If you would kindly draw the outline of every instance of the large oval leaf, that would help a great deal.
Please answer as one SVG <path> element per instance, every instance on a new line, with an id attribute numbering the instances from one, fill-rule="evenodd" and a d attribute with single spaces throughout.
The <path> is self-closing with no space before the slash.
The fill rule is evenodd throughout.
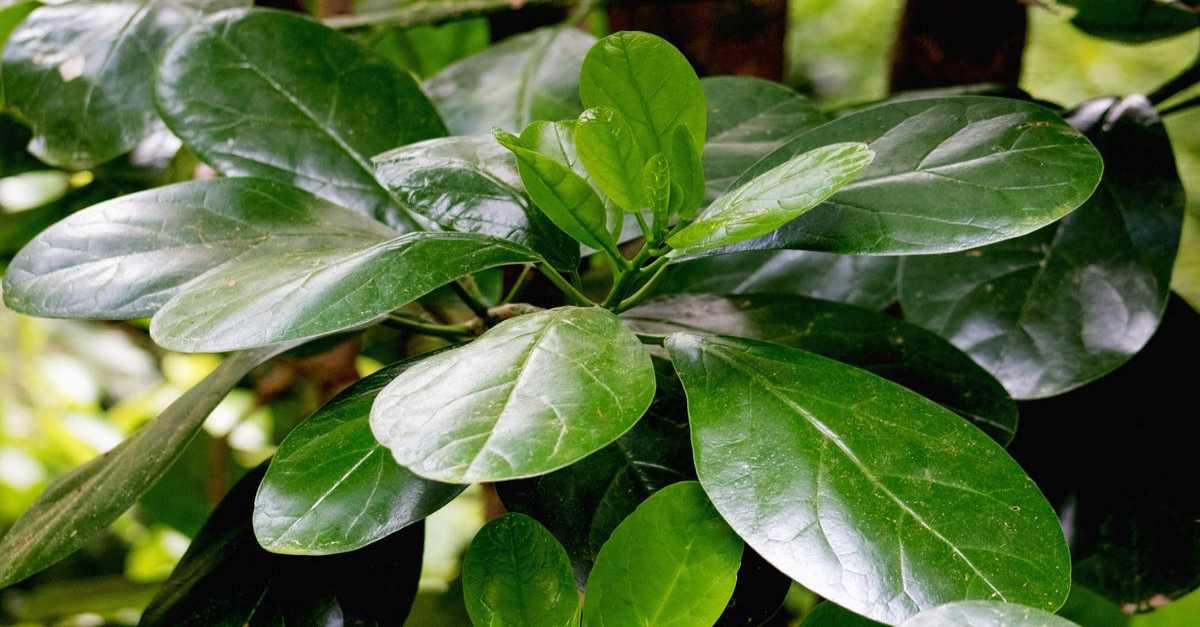
<path id="1" fill-rule="evenodd" d="M 877 156 L 868 170 L 818 207 L 771 234 L 729 248 L 733 250 L 791 248 L 858 254 L 900 254 L 950 252 L 1018 236 L 1054 221 L 1086 201 L 1100 180 L 1102 160 L 1086 138 L 1050 111 L 1030 102 L 988 97 L 954 97 L 887 103 L 830 122 L 807 132 L 757 163 L 731 186 L 733 190 L 802 152 L 837 142 L 859 141 L 868 143 Z"/>
<path id="2" fill-rule="evenodd" d="M 66 168 L 86 168 L 121 155 L 162 126 L 154 107 L 151 88 L 157 58 L 175 36 L 206 12 L 251 4 L 246 0 L 87 0 L 39 7 L 12 34 L 3 51 L 5 101 L 31 122 L 35 135 L 28 149 L 47 163 Z"/>
<path id="3" fill-rule="evenodd" d="M 1177 173 L 1170 142 L 1153 106 L 1141 95 L 1119 100 L 1103 99 L 1086 104 L 1069 117 L 1088 132 L 1102 152 L 1108 166 L 1099 190 L 1084 206 L 1060 222 L 1026 236 L 966 253 L 906 260 L 901 273 L 901 298 L 907 318 L 943 335 L 995 375 L 1016 398 L 1038 398 L 1058 394 L 1098 378 L 1125 362 L 1144 346 L 1156 329 L 1167 301 L 1172 266 L 1183 220 L 1184 190 Z"/>
<path id="4" fill-rule="evenodd" d="M 1055 512 L 1022 469 L 983 433 L 935 403 L 862 370 L 795 349 L 749 340 L 678 332 L 665 340 L 687 393 L 698 476 L 713 503 L 738 534 L 776 567 L 819 595 L 876 620 L 894 624 L 925 608 L 963 599 L 1005 600 L 1053 610 L 1064 602 L 1070 585 L 1069 555 Z"/>
<path id="5" fill-rule="evenodd" d="M 723 611 L 733 592 L 743 544 L 712 506 L 698 482 L 688 481 L 671 485 L 652 495 L 618 526 L 601 550 L 589 579 L 583 622 L 584 627 L 611 625 L 655 627 L 664 626 L 686 627 L 713 624 Z"/>
<path id="6" fill-rule="evenodd" d="M 14 258 L 4 278 L 4 302 L 15 311 L 47 317 L 132 318 L 152 315 L 189 281 L 221 264 L 253 256 L 334 247 L 367 247 L 395 236 L 394 230 L 290 186 L 263 179 L 231 178 L 182 183 L 119 197 L 78 212 L 39 235 Z"/>
<path id="7" fill-rule="evenodd" d="M 418 477 L 399 465 L 372 435 L 369 423 L 369 410 L 380 390 L 424 356 L 398 363 L 377 372 L 348 388 L 295 428 L 280 445 L 257 492 L 253 517 L 254 532 L 261 546 L 275 553 L 318 555 L 347 552 L 365 546 L 428 516 L 459 494 L 463 486 L 432 482 Z"/>
<path id="8" fill-rule="evenodd" d="M 446 130 L 430 102 L 412 77 L 343 35 L 294 13 L 253 10 L 226 12 L 212 17 L 187 31 L 167 50 L 160 66 L 155 96 L 166 125 L 190 148 L 225 175 L 261 176 L 297 186 L 344 206 L 402 229 L 416 228 L 414 222 L 375 179 L 370 157 L 400 145 L 443 135 Z"/>
<path id="9" fill-rule="evenodd" d="M 283 251 L 228 263 L 195 280 L 163 306 L 151 321 L 150 333 L 158 344 L 176 351 L 217 352 L 323 335 L 364 325 L 459 277 L 496 266 L 540 261 L 536 254 L 515 244 L 483 235 L 446 232 L 416 232 L 366 247 L 328 247 Z"/>
<path id="10" fill-rule="evenodd" d="M 486 524 L 475 537 L 465 555 L 463 563 L 463 597 L 473 625 L 479 626 L 546 627 L 571 627 L 577 623 L 579 612 L 579 596 L 572 577 L 570 563 L 563 548 L 549 531 L 532 518 L 519 514 L 506 514 Z"/>
<path id="11" fill-rule="evenodd" d="M 371 426 L 378 440 L 390 449 L 397 460 L 418 474 L 436 480 L 463 483 L 521 478 L 546 473 L 571 463 L 607 445 L 629 429 L 644 414 L 654 395 L 654 373 L 648 352 L 616 316 L 604 309 L 567 307 L 517 317 L 501 323 L 470 344 L 423 361 L 400 376 L 380 394 L 371 412 Z"/>
<path id="12" fill-rule="evenodd" d="M 556 120 L 574 118 L 582 109 L 578 97 L 579 72 L 585 56 L 596 39 L 576 29 L 555 27 L 540 29 L 510 38 L 477 54 L 449 66 L 425 82 L 424 87 L 445 119 L 450 131 L 457 135 L 489 133 L 495 126 L 515 133 L 535 120 Z"/>
<path id="13" fill-rule="evenodd" d="M 1006 603 L 991 601 L 960 601 L 939 606 L 922 612 L 903 622 L 900 627 L 942 627 L 948 625 L 963 627 L 1079 627 L 1076 623 L 1042 610 L 1012 603 Z"/>

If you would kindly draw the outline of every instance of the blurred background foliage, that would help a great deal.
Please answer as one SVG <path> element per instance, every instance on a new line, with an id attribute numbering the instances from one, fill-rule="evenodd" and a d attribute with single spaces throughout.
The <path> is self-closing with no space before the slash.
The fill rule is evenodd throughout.
<path id="1" fill-rule="evenodd" d="M 220 356 L 174 354 L 151 344 L 142 324 L 42 320 L 20 316 L 0 307 L 0 533 L 12 523 L 56 476 L 113 447 L 218 365 Z M 75 556 L 15 587 L 0 591 L 0 624 L 81 626 L 136 623 L 139 610 L 167 576 L 210 511 L 236 479 L 270 455 L 285 433 L 337 390 L 322 390 L 305 378 L 302 358 L 270 364 L 256 372 L 212 414 L 202 433 L 172 472 L 103 538 Z M 1070 106 L 1095 96 L 1151 92 L 1191 65 L 1198 55 L 1198 31 L 1146 43 L 1121 43 L 1089 36 L 1069 23 L 1076 10 L 1066 5 L 1030 2 L 1028 42 L 1020 87 L 1040 100 Z M 903 5 L 902 0 L 790 0 L 784 80 L 829 109 L 886 96 L 891 47 Z M 196 164 L 170 137 L 154 137 L 128 157 L 90 172 L 67 173 L 47 168 L 24 152 L 29 133 L 8 118 L 0 117 L 0 270 L 27 238 L 74 210 L 120 192 L 191 177 Z M 456 582 L 461 553 L 485 518 L 485 494 L 476 486 L 428 521 L 422 593 L 407 624 L 431 626 L 467 624 Z M 441 25 L 356 31 L 366 45 L 422 78 L 488 45 L 491 37 L 488 19 L 476 18 Z M 1165 117 L 1189 198 L 1200 198 L 1200 115 L 1191 110 Z M 1191 200 L 1172 287 L 1195 307 L 1200 309 L 1200 202 Z M 1194 593 L 1167 610 L 1140 617 L 1133 623 L 1142 627 L 1193 624 L 1200 598 Z M 364 356 L 351 357 L 357 376 L 368 374 L 393 356 L 371 353 L 387 343 L 367 341 Z M 794 615 L 803 615 L 817 600 L 799 588 L 787 600 Z M 359 3 L 359 11 L 396 5 L 395 1 L 371 0 Z M 1078 606 L 1096 607 L 1074 596 Z"/>

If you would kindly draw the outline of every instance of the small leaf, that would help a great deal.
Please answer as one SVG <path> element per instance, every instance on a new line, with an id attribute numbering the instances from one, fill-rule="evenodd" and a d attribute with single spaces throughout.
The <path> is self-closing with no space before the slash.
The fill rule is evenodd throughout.
<path id="1" fill-rule="evenodd" d="M 715 200 L 697 220 L 668 238 L 667 243 L 674 248 L 668 255 L 676 258 L 700 253 L 769 233 L 814 207 L 866 170 L 875 154 L 862 143 L 832 144 L 805 152 L 763 173 L 752 180 Z"/>
<path id="2" fill-rule="evenodd" d="M 540 261 L 536 254 L 518 245 L 484 235 L 444 232 L 416 232 L 368 246 L 350 247 L 342 246 L 295 250 L 231 262 L 199 277 L 164 305 L 151 321 L 150 334 L 162 347 L 191 352 L 219 352 L 329 334 L 366 324 L 459 277 L 496 266 Z"/>
<path id="3" fill-rule="evenodd" d="M 417 228 L 413 220 L 376 181 L 370 157 L 404 144 L 444 135 L 445 129 L 437 113 L 412 76 L 366 50 L 346 36 L 292 12 L 250 10 L 219 13 L 187 31 L 170 46 L 161 62 L 155 98 L 166 125 L 206 162 L 228 176 L 258 176 L 301 187 L 329 200 L 405 231 Z"/>
<path id="4" fill-rule="evenodd" d="M 424 355 L 385 368 L 351 386 L 295 428 L 280 445 L 259 488 L 253 514 L 253 529 L 260 545 L 270 552 L 303 555 L 323 555 L 350 551 L 368 545 L 422 519 L 442 507 L 462 491 L 462 486 L 437 483 L 421 479 L 397 464 L 388 452 L 374 439 L 369 426 L 369 411 L 379 391 L 405 370 L 424 359 Z"/>
<path id="5" fill-rule="evenodd" d="M 980 600 L 953 602 L 923 611 L 903 622 L 899 627 L 942 627 L 946 625 L 953 625 L 963 627 L 1079 627 L 1076 623 L 1042 610 L 1013 603 Z"/>
<path id="6" fill-rule="evenodd" d="M 705 177 L 699 148 L 691 133 L 681 125 L 677 125 L 671 132 L 667 143 L 663 146 L 670 168 L 671 184 L 670 215 L 679 215 L 681 219 L 691 220 L 705 197 Z"/>
<path id="7" fill-rule="evenodd" d="M 652 216 L 653 237 L 654 241 L 660 241 L 665 233 L 671 216 L 672 183 L 669 163 L 662 153 L 657 153 L 647 160 L 640 177 L 642 185 L 641 195 Z"/>
<path id="8" fill-rule="evenodd" d="M 208 415 L 236 384 L 254 367 L 289 347 L 279 346 L 233 354 L 224 360 L 218 368 L 174 402 L 155 419 L 110 451 L 73 470 L 50 485 L 0 541 L 0 588 L 15 583 L 55 563 L 83 546 L 102 532 L 154 485 L 181 455 Z"/>
<path id="9" fill-rule="evenodd" d="M 962 599 L 1006 600 L 1054 610 L 1065 600 L 1070 584 L 1069 554 L 1054 511 L 1030 479 L 1003 449 L 957 416 L 915 393 L 861 370 L 795 349 L 743 339 L 677 332 L 665 341 L 687 393 L 697 473 L 711 500 L 737 533 L 777 568 L 813 592 L 872 619 L 894 624 L 926 608 Z"/>
<path id="10" fill-rule="evenodd" d="M 16 108 L 32 125 L 35 135 L 28 149 L 45 162 L 64 168 L 87 168 L 119 156 L 162 127 L 151 96 L 157 57 L 182 30 L 206 13 L 249 4 L 248 0 L 187 0 L 172 2 L 157 0 L 86 0 L 42 6 L 33 11 L 12 33 L 3 52 L 5 105 Z M 15 17 L 36 3 L 5 8 L 4 15 Z"/>
<path id="11" fill-rule="evenodd" d="M 1142 43 L 1174 36 L 1194 29 L 1200 24 L 1200 20 L 1194 12 L 1183 11 L 1156 0 L 1062 0 L 1067 4 L 1075 6 L 1079 9 L 1071 21 L 1074 26 L 1092 36 L 1130 43 Z"/>
<path id="12" fill-rule="evenodd" d="M 575 126 L 575 140 L 579 158 L 594 182 L 605 195 L 626 211 L 640 211 L 643 207 L 641 188 L 641 175 L 646 158 L 640 151 L 631 128 L 619 111 L 604 107 L 585 110 Z"/>
<path id="13" fill-rule="evenodd" d="M 430 479 L 458 483 L 512 479 L 546 473 L 576 461 L 612 442 L 634 424 L 648 408 L 654 393 L 654 375 L 649 355 L 636 336 L 605 309 L 566 307 L 513 318 L 498 325 L 472 343 L 417 363 L 381 392 L 371 412 L 371 425 L 376 437 L 401 464 Z"/>
<path id="14" fill-rule="evenodd" d="M 512 37 L 483 51 L 449 66 L 425 82 L 424 88 L 443 116 L 452 134 L 461 135 L 489 133 L 492 128 L 520 129 L 537 120 L 554 120 L 574 118 L 582 111 L 578 97 L 579 71 L 588 50 L 595 42 L 595 38 L 574 28 L 553 27 L 540 29 Z"/>
<path id="15" fill-rule="evenodd" d="M 489 522 L 475 537 L 465 555 L 463 565 L 463 595 L 472 623 L 479 626 L 548 627 L 567 627 L 577 624 L 579 612 L 579 596 L 572 577 L 570 563 L 563 548 L 547 530 L 535 520 L 524 515 L 509 513 Z"/>
<path id="16" fill-rule="evenodd" d="M 584 627 L 610 625 L 647 626 L 673 626 L 712 625 L 722 613 L 734 590 L 743 544 L 715 510 L 698 483 L 689 481 L 671 485 L 652 495 L 618 526 L 601 550 L 589 579 L 583 619 Z"/>
<path id="17" fill-rule="evenodd" d="M 563 120 L 555 122 L 540 121 L 532 123 L 521 132 L 520 138 L 526 147 L 538 153 L 551 158 L 561 164 L 569 167 L 572 171 L 589 184 L 600 198 L 606 212 L 606 230 L 614 241 L 621 242 L 626 241 L 622 229 L 625 212 L 603 193 L 578 157 L 575 139 L 577 120 Z M 640 231 L 633 236 L 641 235 Z"/>

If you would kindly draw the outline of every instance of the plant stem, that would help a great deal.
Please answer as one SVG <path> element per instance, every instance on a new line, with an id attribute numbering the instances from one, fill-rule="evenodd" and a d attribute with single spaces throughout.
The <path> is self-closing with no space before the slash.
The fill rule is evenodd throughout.
<path id="1" fill-rule="evenodd" d="M 629 309 L 635 306 L 645 299 L 651 292 L 667 268 L 669 260 L 667 257 L 661 257 L 647 267 L 643 274 L 652 272 L 650 278 L 631 296 L 621 301 L 613 311 L 616 313 L 620 313 Z"/>
<path id="2" fill-rule="evenodd" d="M 1197 96 L 1171 106 L 1160 109 L 1159 112 L 1160 117 L 1165 117 L 1166 115 L 1183 112 L 1200 104 L 1200 96 Z"/>
<path id="3" fill-rule="evenodd" d="M 473 276 L 466 276 L 450 284 L 452 288 L 460 299 L 468 306 L 477 317 L 486 319 L 488 312 L 488 306 L 483 301 L 482 295 L 479 293 L 477 284 Z"/>
<path id="4" fill-rule="evenodd" d="M 621 301 L 625 292 L 629 290 L 645 272 L 641 267 L 651 256 L 653 249 L 647 242 L 630 262 L 623 272 L 616 273 L 616 279 L 606 299 L 601 303 L 602 307 L 611 308 Z"/>
<path id="5" fill-rule="evenodd" d="M 519 296 L 527 284 L 530 277 L 532 276 L 533 268 L 533 264 L 526 264 L 508 292 L 500 302 L 499 305 L 505 305 L 511 303 L 515 298 Z"/>
<path id="6" fill-rule="evenodd" d="M 1200 82 L 1200 58 L 1191 66 L 1146 97 L 1152 104 L 1157 106 L 1167 100 L 1199 82 Z"/>
<path id="7" fill-rule="evenodd" d="M 536 264 L 538 269 L 545 276 L 566 295 L 569 302 L 581 306 L 595 306 L 595 304 L 584 295 L 569 282 L 564 279 L 556 270 L 543 263 Z"/>
<path id="8" fill-rule="evenodd" d="M 476 319 L 466 323 L 447 325 L 425 322 L 391 313 L 384 322 L 386 325 L 419 334 L 459 340 L 478 335 L 482 328 L 481 320 Z"/>

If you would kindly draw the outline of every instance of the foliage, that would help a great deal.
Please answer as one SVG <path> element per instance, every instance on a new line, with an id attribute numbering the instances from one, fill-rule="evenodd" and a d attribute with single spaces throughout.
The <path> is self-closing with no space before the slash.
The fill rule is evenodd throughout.
<path id="1" fill-rule="evenodd" d="M 443 69 L 423 84 L 347 34 L 299 15 L 223 3 L 78 1 L 61 4 L 11 3 L 0 10 L 16 24 L 3 56 L 6 144 L 28 139 L 28 153 L 65 170 L 90 168 L 105 198 L 64 196 L 16 233 L 2 288 L 7 307 L 33 316 L 149 320 L 149 337 L 168 350 L 232 353 L 219 368 L 122 444 L 50 485 L 0 541 L 0 587 L 20 582 L 78 550 L 149 492 L 185 452 L 211 410 L 254 366 L 280 353 L 318 352 L 348 341 L 403 358 L 350 386 L 289 432 L 268 464 L 243 478 L 213 513 L 140 620 L 142 625 L 308 623 L 397 624 L 416 596 L 424 522 L 471 483 L 490 483 L 510 512 L 485 526 L 466 553 L 462 583 L 467 613 L 476 625 L 763 625 L 794 581 L 829 601 L 810 623 L 1054 625 L 1071 594 L 1073 566 L 1107 600 L 1137 605 L 1186 593 L 1200 583 L 1186 565 L 1141 588 L 1108 584 L 1113 557 L 1077 550 L 1082 532 L 1004 447 L 1021 443 L 1015 402 L 1081 392 L 1138 355 L 1162 321 L 1183 217 L 1183 191 L 1157 107 L 1165 97 L 1109 97 L 1055 111 L 1031 100 L 932 92 L 826 112 L 785 86 L 747 77 L 698 78 L 679 50 L 652 34 L 621 31 L 598 40 L 560 25 L 515 37 Z M 117 168 L 127 152 L 166 128 L 181 144 L 170 166 Z M 38 166 L 20 149 L 4 160 L 5 176 Z M 1189 520 L 1187 503 L 1155 520 Z M 907 321 L 877 313 L 896 299 Z M 223 176 L 195 176 L 197 159 Z M 378 27 L 404 20 L 381 12 Z"/>

